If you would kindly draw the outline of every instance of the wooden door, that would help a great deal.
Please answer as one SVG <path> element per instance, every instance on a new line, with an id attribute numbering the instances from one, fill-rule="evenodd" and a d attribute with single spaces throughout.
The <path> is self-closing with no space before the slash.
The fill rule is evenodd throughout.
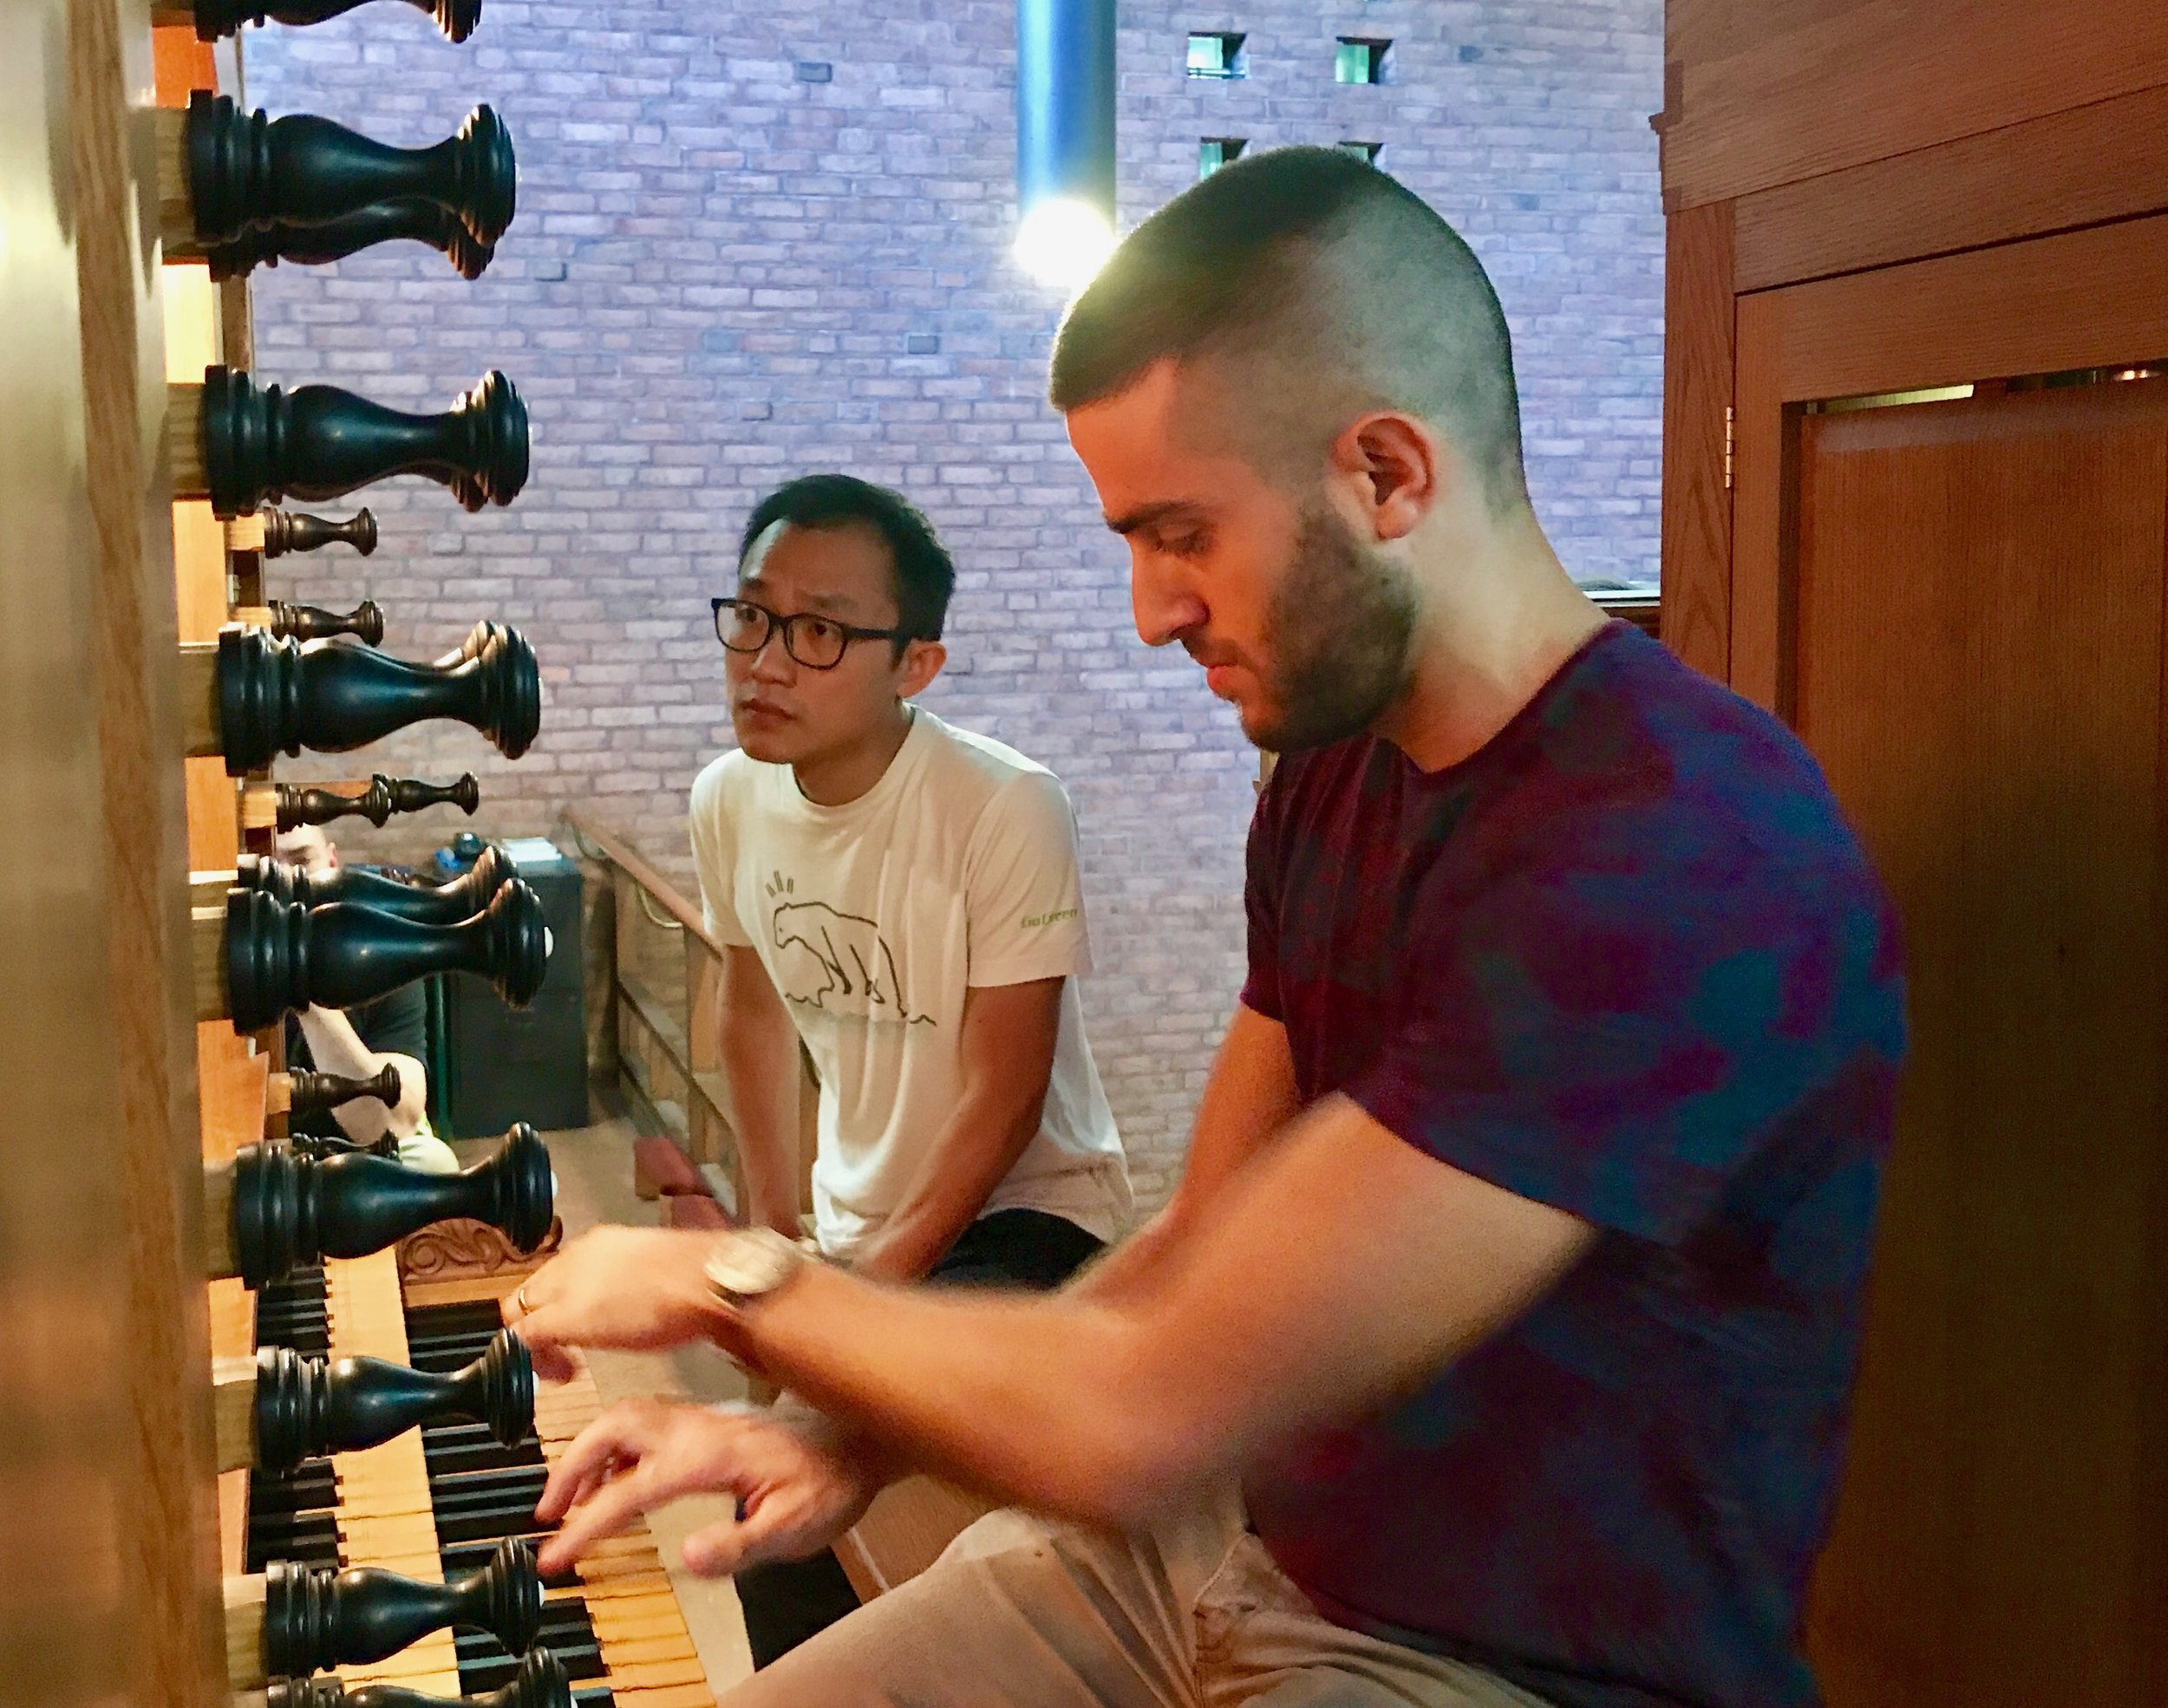
<path id="1" fill-rule="evenodd" d="M 1786 714 L 1818 756 L 1890 885 L 1906 928 L 1913 1046 L 1880 1222 L 1851 1459 L 1810 1613 L 1810 1643 L 1833 1708 L 2145 1708 L 2168 1701 L 2168 863 L 2163 860 L 2164 596 L 2168 594 L 2168 381 L 2145 379 L 2005 389 L 2002 378 L 2158 357 L 2168 347 L 2158 310 L 2114 316 L 2162 278 L 2163 221 L 1741 298 L 1731 654 L 1734 681 Z M 1984 381 L 1970 398 L 1827 412 L 1812 400 Z"/>

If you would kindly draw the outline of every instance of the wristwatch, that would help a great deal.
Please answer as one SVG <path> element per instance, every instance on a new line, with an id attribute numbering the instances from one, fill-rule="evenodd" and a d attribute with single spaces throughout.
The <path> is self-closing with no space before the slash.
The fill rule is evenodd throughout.
<path id="1" fill-rule="evenodd" d="M 703 1266 L 703 1274 L 715 1301 L 735 1317 L 754 1300 L 779 1290 L 809 1259 L 801 1246 L 776 1230 L 763 1225 L 727 1231 L 715 1241 Z"/>

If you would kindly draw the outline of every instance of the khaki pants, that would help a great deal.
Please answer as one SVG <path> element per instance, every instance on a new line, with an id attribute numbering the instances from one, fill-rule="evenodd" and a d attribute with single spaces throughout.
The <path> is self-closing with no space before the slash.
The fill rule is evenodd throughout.
<path id="1" fill-rule="evenodd" d="M 1225 1708 L 1237 1704 L 1274 1708 L 1545 1708 L 1539 1698 L 1474 1667 L 1362 1636 L 1322 1619 L 1244 1526 L 1239 1502 L 1228 1496 L 1130 1539 L 1006 1509 L 963 1530 L 932 1568 L 797 1648 L 723 1698 L 718 1708 Z"/>

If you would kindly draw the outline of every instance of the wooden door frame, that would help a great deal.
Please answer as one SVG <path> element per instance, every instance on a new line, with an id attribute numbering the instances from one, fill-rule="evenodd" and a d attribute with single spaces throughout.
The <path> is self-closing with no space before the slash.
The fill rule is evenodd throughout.
<path id="1" fill-rule="evenodd" d="M 1732 526 L 1724 676 L 1737 691 L 1781 716 L 1790 712 L 1786 646 L 1793 591 L 1786 520 L 1793 498 L 1796 424 L 1805 404 L 1820 400 L 1962 384 L 1985 377 L 2047 373 L 2158 360 L 2168 352 L 2168 217 L 2154 217 L 1742 296 L 1736 299 Z"/>

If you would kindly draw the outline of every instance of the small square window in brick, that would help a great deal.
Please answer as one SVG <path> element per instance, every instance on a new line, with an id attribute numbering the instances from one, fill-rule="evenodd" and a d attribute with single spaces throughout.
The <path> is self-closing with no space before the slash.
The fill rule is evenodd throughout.
<path id="1" fill-rule="evenodd" d="M 1344 84 L 1378 84 L 1385 81 L 1385 69 L 1391 44 L 1387 39 L 1341 37 L 1337 40 L 1335 66 L 1335 81 Z"/>
<path id="2" fill-rule="evenodd" d="M 1236 137 L 1206 137 L 1199 139 L 1198 174 L 1200 179 L 1208 177 L 1221 166 L 1240 157 L 1247 145 L 1247 139 Z"/>
<path id="3" fill-rule="evenodd" d="M 1244 48 L 1245 34 L 1234 32 L 1191 32 L 1187 38 L 1186 75 L 1192 78 L 1226 80 L 1247 76 L 1247 63 Z"/>

